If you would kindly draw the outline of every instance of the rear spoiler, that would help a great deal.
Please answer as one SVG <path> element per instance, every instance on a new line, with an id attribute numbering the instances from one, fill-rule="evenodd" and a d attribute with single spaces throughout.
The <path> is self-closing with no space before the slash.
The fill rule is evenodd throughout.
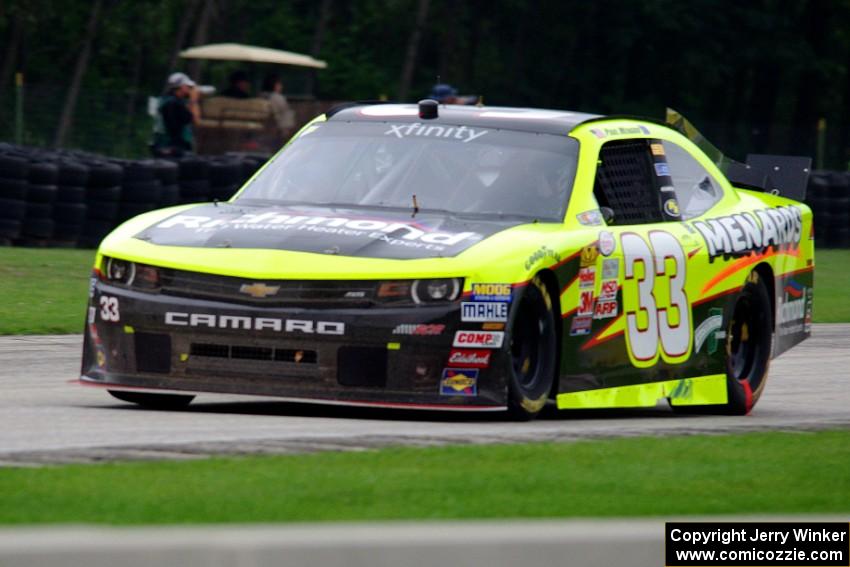
<path id="1" fill-rule="evenodd" d="M 746 163 L 740 163 L 729 158 L 713 145 L 683 116 L 675 110 L 668 108 L 666 112 L 666 123 L 684 135 L 698 146 L 718 167 L 734 186 L 768 192 L 799 201 L 804 201 L 812 161 L 810 157 L 751 154 L 747 155 Z"/>

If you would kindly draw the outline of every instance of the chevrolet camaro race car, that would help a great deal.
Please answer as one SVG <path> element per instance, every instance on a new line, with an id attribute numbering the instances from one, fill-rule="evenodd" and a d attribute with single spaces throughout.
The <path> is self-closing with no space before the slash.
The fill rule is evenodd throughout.
<path id="1" fill-rule="evenodd" d="M 180 407 L 199 393 L 251 394 L 317 403 L 453 410 L 505 410 L 518 419 L 535 417 L 549 401 L 562 409 L 644 407 L 666 398 L 675 410 L 742 414 L 750 412 L 764 390 L 770 360 L 810 335 L 813 299 L 814 246 L 811 210 L 801 203 L 807 168 L 794 171 L 793 158 L 754 155 L 747 165 L 736 164 L 709 146 L 683 118 L 675 127 L 646 120 L 537 109 L 447 106 L 424 100 L 416 104 L 350 104 L 332 110 L 310 122 L 228 202 L 187 205 L 151 212 L 127 221 L 104 240 L 96 256 L 87 315 L 81 383 L 106 389 L 117 398 L 150 407 Z"/>

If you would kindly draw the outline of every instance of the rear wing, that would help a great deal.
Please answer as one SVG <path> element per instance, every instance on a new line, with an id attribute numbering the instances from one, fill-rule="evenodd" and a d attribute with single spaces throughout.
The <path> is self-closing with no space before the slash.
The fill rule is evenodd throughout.
<path id="1" fill-rule="evenodd" d="M 683 116 L 675 110 L 668 108 L 666 114 L 666 123 L 684 135 L 698 146 L 718 167 L 734 186 L 768 192 L 799 201 L 804 201 L 812 161 L 810 157 L 751 154 L 747 155 L 746 163 L 740 163 L 729 158 L 713 145 Z"/>

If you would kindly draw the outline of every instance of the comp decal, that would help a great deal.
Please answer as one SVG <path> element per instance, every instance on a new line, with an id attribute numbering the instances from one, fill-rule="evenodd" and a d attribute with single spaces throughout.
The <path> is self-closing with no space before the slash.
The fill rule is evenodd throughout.
<path id="1" fill-rule="evenodd" d="M 692 223 L 702 236 L 706 244 L 711 262 L 718 256 L 730 257 L 746 255 L 755 251 L 760 251 L 769 246 L 779 247 L 783 245 L 794 245 L 799 243 L 802 233 L 802 212 L 800 208 L 792 205 L 757 210 L 753 212 L 745 212 L 703 221 L 696 221 Z"/>
<path id="2" fill-rule="evenodd" d="M 455 335 L 453 345 L 455 347 L 489 348 L 494 349 L 501 348 L 504 338 L 504 332 L 490 331 L 472 331 L 458 330 Z"/>
<path id="3" fill-rule="evenodd" d="M 626 341 L 629 358 L 634 366 L 644 368 L 654 366 L 660 357 L 669 364 L 679 364 L 688 360 L 692 347 L 691 305 L 685 289 L 687 264 L 685 254 L 680 243 L 671 233 L 660 231 L 650 231 L 648 241 L 638 234 L 627 232 L 620 235 L 625 265 L 623 285 L 623 310 L 626 317 Z"/>

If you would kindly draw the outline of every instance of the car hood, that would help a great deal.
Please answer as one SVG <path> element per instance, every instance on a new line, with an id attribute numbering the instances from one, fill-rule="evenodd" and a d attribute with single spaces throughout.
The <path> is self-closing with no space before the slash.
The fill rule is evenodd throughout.
<path id="1" fill-rule="evenodd" d="M 137 239 L 156 245 L 201 248 L 243 248 L 291 251 L 366 258 L 413 259 L 453 257 L 486 238 L 504 230 L 528 222 L 519 220 L 473 220 L 429 212 L 412 213 L 382 209 L 340 208 L 305 206 L 269 206 L 220 203 L 198 205 L 161 218 L 134 235 Z"/>

